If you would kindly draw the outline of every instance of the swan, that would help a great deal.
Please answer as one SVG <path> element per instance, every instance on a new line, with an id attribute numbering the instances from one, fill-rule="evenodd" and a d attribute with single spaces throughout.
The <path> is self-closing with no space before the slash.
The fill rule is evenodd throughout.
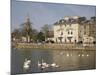
<path id="1" fill-rule="evenodd" d="M 24 64 L 23 68 L 27 70 L 27 68 L 28 70 L 30 66 L 29 65 L 24 63 Z"/>
<path id="2" fill-rule="evenodd" d="M 38 62 L 38 67 L 42 66 L 41 65 L 39 61 Z"/>
<path id="3" fill-rule="evenodd" d="M 84 54 L 81 55 L 84 56 Z"/>
<path id="4" fill-rule="evenodd" d="M 29 69 L 31 61 L 32 60 L 28 60 L 26 58 L 23 66 L 23 68 L 27 70 L 28 69 Z"/>
<path id="5" fill-rule="evenodd" d="M 46 64 L 46 67 L 49 67 L 49 64 Z"/>
<path id="6" fill-rule="evenodd" d="M 81 54 L 77 55 L 80 56 L 80 55 Z"/>
<path id="7" fill-rule="evenodd" d="M 42 64 L 41 65 L 45 67 L 49 67 L 49 64 L 48 64 L 42 60 Z"/>
<path id="8" fill-rule="evenodd" d="M 66 55 L 69 56 L 69 54 Z"/>
<path id="9" fill-rule="evenodd" d="M 50 67 L 49 66 L 49 64 L 48 64 L 42 60 L 42 62 L 41 64 L 38 60 L 38 67 L 41 67 L 42 69 Z"/>
<path id="10" fill-rule="evenodd" d="M 57 65 L 54 63 L 51 64 L 52 68 L 53 67 Z"/>
<path id="11" fill-rule="evenodd" d="M 88 58 L 89 54 L 87 54 L 87 56 Z"/>
<path id="12" fill-rule="evenodd" d="M 60 66 L 55 63 L 49 64 L 48 64 L 42 60 L 42 62 L 41 64 L 38 60 L 38 68 L 39 66 L 42 70 L 51 66 L 52 67 L 56 67 L 56 68 Z"/>
<path id="13" fill-rule="evenodd" d="M 52 63 L 51 66 L 54 67 L 58 67 L 60 66 L 55 63 Z"/>

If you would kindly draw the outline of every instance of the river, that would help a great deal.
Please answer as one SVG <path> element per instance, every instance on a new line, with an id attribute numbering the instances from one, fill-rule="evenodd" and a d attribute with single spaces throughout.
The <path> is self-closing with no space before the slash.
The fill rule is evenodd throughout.
<path id="1" fill-rule="evenodd" d="M 11 52 L 11 73 L 12 75 L 19 74 L 35 73 L 47 72 L 66 71 L 80 70 L 95 69 L 96 67 L 96 51 L 94 50 L 90 50 L 92 51 L 88 50 L 87 51 L 85 50 L 86 51 L 82 50 L 47 50 L 31 49 L 12 49 Z M 44 69 L 42 69 L 39 67 L 38 66 L 38 62 L 40 62 L 41 64 L 42 61 L 47 63 L 50 64 L 55 63 L 59 66 L 57 67 L 48 67 Z M 28 70 L 24 70 L 23 65 L 25 61 L 25 59 L 31 60 L 30 66 Z"/>

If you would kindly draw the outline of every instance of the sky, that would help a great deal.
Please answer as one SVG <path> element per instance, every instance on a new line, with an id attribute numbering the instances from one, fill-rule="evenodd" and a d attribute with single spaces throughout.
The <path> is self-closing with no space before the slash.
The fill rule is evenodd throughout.
<path id="1" fill-rule="evenodd" d="M 90 19 L 90 17 L 95 16 L 96 16 L 96 8 L 95 6 L 85 5 L 77 5 L 67 4 L 51 3 L 36 2 L 22 1 L 18 1 L 12 0 L 11 5 L 11 30 L 13 31 L 15 29 L 20 28 L 20 25 L 26 21 L 27 15 L 29 16 L 30 20 L 32 23 L 32 28 L 39 30 L 37 31 L 41 30 L 41 27 L 46 24 L 52 25 L 57 21 L 64 17 L 65 16 L 84 16 L 88 19 Z"/>

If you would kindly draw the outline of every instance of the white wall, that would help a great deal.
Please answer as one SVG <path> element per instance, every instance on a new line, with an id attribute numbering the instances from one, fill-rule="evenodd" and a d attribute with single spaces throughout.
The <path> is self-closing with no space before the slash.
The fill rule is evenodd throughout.
<path id="1" fill-rule="evenodd" d="M 55 40 L 54 41 L 56 42 L 56 38 L 58 38 L 58 37 L 64 37 L 62 38 L 62 42 L 65 42 L 65 38 L 67 42 L 70 42 L 67 37 L 72 37 L 71 42 L 75 42 L 75 39 L 77 43 L 79 41 L 78 35 L 79 35 L 79 24 L 72 24 L 71 26 L 66 24 L 66 26 L 64 25 L 61 26 L 61 28 L 60 28 L 60 25 L 54 25 L 54 38 Z M 63 32 L 63 35 L 61 36 L 61 32 Z M 72 34 L 68 34 L 68 32 L 70 33 L 70 32 L 72 32 Z M 59 30 L 59 29 L 62 29 L 62 30 Z M 60 40 L 57 41 L 60 42 Z M 71 30 L 70 29 L 71 29 Z M 59 30 L 59 31 L 58 30 Z"/>

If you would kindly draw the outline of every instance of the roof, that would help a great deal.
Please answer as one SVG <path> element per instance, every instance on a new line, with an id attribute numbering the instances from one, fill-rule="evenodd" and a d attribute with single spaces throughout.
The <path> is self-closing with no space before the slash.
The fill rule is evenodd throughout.
<path id="1" fill-rule="evenodd" d="M 54 25 L 58 25 L 67 24 L 73 24 L 78 23 L 77 19 L 75 19 L 71 18 L 67 20 L 65 19 L 61 19 L 58 21 L 54 23 Z"/>
<path id="2" fill-rule="evenodd" d="M 74 17 L 66 17 L 62 19 L 61 19 L 53 24 L 56 25 L 61 25 L 72 24 L 76 24 L 77 23 L 82 25 L 83 24 L 96 24 L 96 21 L 89 20 L 81 21 L 81 23 L 79 22 L 79 18 L 81 17 L 76 17 L 78 16 Z"/>

